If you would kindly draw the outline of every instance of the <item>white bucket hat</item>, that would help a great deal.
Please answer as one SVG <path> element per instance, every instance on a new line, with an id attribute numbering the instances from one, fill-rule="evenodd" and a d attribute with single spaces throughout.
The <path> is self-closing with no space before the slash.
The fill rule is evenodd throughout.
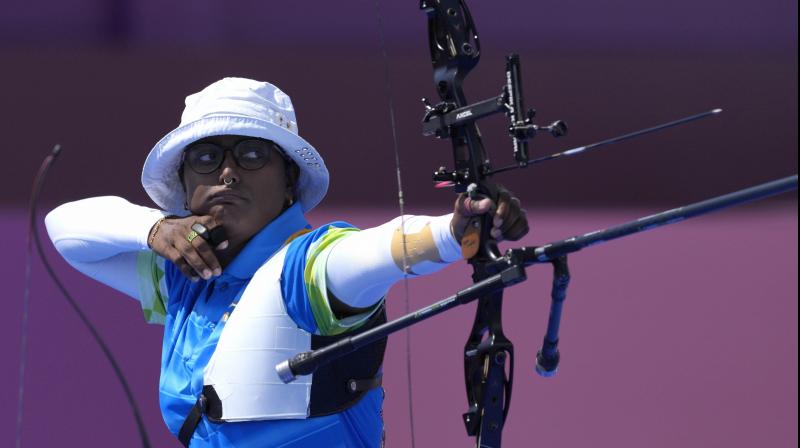
<path id="1" fill-rule="evenodd" d="M 299 168 L 299 177 L 295 187 L 296 197 L 304 212 L 310 210 L 318 204 L 326 194 L 329 182 L 329 174 L 323 160 L 313 146 L 299 136 L 295 113 L 289 96 L 270 83 L 241 78 L 225 78 L 210 85 L 200 92 L 188 96 L 179 126 L 161 139 L 152 149 L 145 160 L 141 178 L 143 187 L 153 201 L 164 210 L 177 215 L 186 215 L 185 205 L 186 199 L 178 172 L 182 152 L 188 144 L 207 137 L 222 135 L 240 135 L 267 139 L 277 143 Z"/>

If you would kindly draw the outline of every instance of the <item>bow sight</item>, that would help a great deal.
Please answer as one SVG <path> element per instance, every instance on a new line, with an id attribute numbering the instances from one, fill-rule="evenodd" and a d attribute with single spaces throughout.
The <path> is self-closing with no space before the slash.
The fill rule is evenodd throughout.
<path id="1" fill-rule="evenodd" d="M 426 110 L 423 120 L 423 135 L 452 139 L 455 166 L 453 172 L 442 168 L 434 173 L 434 181 L 452 183 L 458 192 L 465 192 L 470 184 L 480 185 L 491 172 L 489 161 L 484 150 L 476 124 L 476 120 L 501 112 L 506 113 L 510 121 L 508 130 L 513 140 L 515 161 L 518 167 L 527 166 L 529 159 L 527 140 L 535 136 L 538 131 L 545 130 L 557 137 L 567 134 L 567 125 L 562 121 L 556 121 L 547 127 L 536 126 L 532 121 L 536 113 L 534 109 L 525 109 L 522 89 L 519 57 L 513 54 L 507 57 L 505 83 L 499 96 L 472 104 L 468 103 L 462 89 L 462 81 L 480 59 L 480 41 L 470 13 L 465 3 L 459 0 L 441 0 L 433 1 L 421 0 L 420 7 L 428 16 L 429 46 L 434 72 L 434 83 L 442 102 L 432 107 L 427 99 L 423 98 Z M 491 187 L 487 191 L 473 190 L 494 197 Z"/>
<path id="2" fill-rule="evenodd" d="M 537 111 L 533 109 L 524 110 L 519 55 L 513 54 L 506 58 L 506 82 L 500 95 L 467 106 L 457 107 L 454 102 L 443 101 L 435 106 L 431 106 L 427 98 L 422 99 L 426 109 L 423 119 L 423 136 L 435 136 L 440 139 L 449 138 L 453 129 L 471 124 L 479 119 L 502 112 L 508 116 L 510 121 L 508 131 L 513 141 L 515 167 L 525 167 L 529 164 L 528 141 L 540 131 L 547 131 L 554 137 L 560 137 L 567 134 L 568 128 L 564 121 L 558 120 L 547 126 L 540 126 L 532 123 Z M 471 174 L 466 167 L 459 171 L 447 171 L 443 166 L 433 174 L 434 181 L 456 186 L 456 191 L 465 192 L 474 175 L 485 176 L 499 172 L 492 171 L 488 160 L 484 160 L 477 173 Z"/>

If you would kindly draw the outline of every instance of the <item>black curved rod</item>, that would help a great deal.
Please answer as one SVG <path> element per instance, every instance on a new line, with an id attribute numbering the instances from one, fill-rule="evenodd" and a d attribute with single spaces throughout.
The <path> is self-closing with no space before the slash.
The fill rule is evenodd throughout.
<path id="1" fill-rule="evenodd" d="M 55 145 L 50 154 L 44 159 L 35 179 L 29 205 L 29 231 L 33 238 L 37 252 L 47 272 L 70 306 L 90 333 L 110 364 L 125 394 L 134 417 L 143 448 L 150 448 L 151 446 L 142 418 L 131 389 L 123 374 L 122 370 L 108 346 L 83 310 L 69 293 L 49 263 L 45 255 L 38 230 L 36 210 L 40 193 L 50 167 L 61 152 L 61 145 Z"/>

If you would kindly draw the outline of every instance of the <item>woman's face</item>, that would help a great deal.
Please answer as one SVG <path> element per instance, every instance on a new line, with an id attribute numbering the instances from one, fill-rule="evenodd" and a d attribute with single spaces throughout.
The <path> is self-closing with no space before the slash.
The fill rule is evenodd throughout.
<path id="1" fill-rule="evenodd" d="M 278 149 L 273 149 L 264 166 L 257 169 L 244 169 L 235 161 L 232 149 L 240 142 L 253 139 L 253 137 L 226 135 L 205 138 L 189 146 L 190 149 L 199 143 L 212 143 L 224 149 L 222 164 L 215 170 L 206 174 L 200 174 L 191 168 L 189 162 L 185 160 L 182 168 L 188 208 L 193 215 L 212 215 L 218 224 L 223 226 L 231 242 L 244 242 L 281 214 L 292 195 L 292 186 L 296 175 L 293 171 L 287 176 L 286 162 Z M 229 184 L 224 183 L 227 178 Z"/>

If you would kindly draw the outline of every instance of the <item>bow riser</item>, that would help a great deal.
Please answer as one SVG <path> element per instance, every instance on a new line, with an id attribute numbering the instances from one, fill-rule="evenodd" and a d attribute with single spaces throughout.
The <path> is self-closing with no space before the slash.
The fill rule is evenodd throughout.
<path id="1" fill-rule="evenodd" d="M 504 335 L 502 327 L 502 307 L 503 291 L 499 290 L 480 297 L 474 323 L 465 346 L 464 367 L 466 390 L 469 407 L 463 417 L 468 435 L 477 437 L 477 446 L 500 447 L 502 430 L 509 407 L 513 373 L 513 345 Z M 434 72 L 434 84 L 442 103 L 435 108 L 441 115 L 469 106 L 461 86 L 467 74 L 477 65 L 480 55 L 478 36 L 466 4 L 459 0 L 421 2 L 421 7 L 428 14 L 429 42 Z M 472 115 L 471 108 L 454 114 L 456 122 L 439 131 L 436 136 L 451 138 L 454 163 L 452 178 L 457 193 L 468 191 L 472 200 L 484 195 L 498 201 L 498 187 L 486 177 L 491 168 L 475 120 L 458 123 L 459 118 Z M 502 256 L 490 233 L 493 217 L 488 214 L 470 221 L 466 234 L 479 230 L 479 239 L 464 237 L 478 246 L 476 251 L 467 251 L 462 240 L 465 255 L 470 252 L 469 262 L 473 267 L 473 281 L 477 283 L 499 272 L 493 262 Z M 489 99 L 490 104 L 499 102 Z"/>

